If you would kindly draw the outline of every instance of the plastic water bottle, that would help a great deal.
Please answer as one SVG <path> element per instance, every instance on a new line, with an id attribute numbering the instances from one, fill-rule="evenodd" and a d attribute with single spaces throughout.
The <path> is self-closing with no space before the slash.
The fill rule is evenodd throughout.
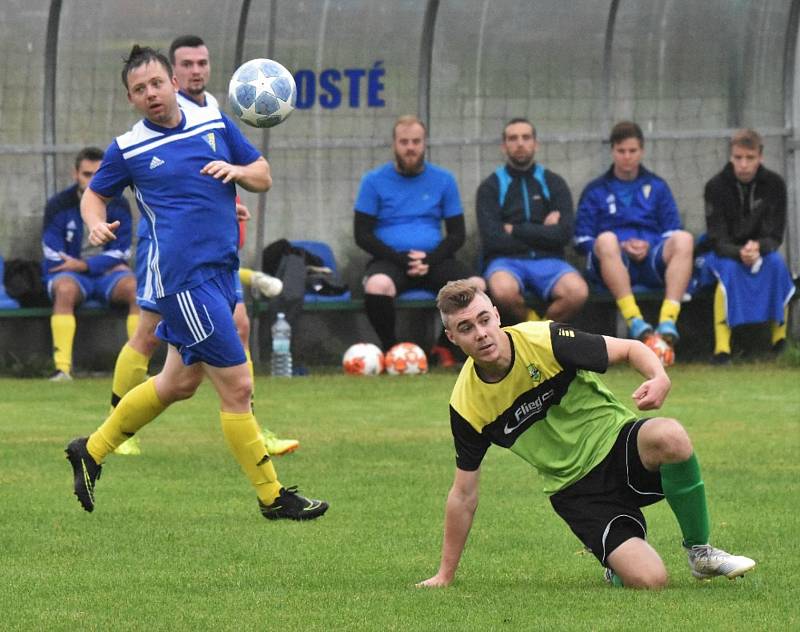
<path id="1" fill-rule="evenodd" d="M 291 327 L 287 320 L 283 312 L 279 312 L 275 322 L 271 328 L 272 338 L 271 373 L 272 377 L 292 377 L 291 334 Z"/>

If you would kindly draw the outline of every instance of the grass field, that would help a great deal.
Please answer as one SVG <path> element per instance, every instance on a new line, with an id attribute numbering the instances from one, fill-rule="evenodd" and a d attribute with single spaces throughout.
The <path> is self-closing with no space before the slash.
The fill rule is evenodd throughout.
<path id="1" fill-rule="evenodd" d="M 455 375 L 442 372 L 415 378 L 353 378 L 330 374 L 291 380 L 258 379 L 256 397 L 258 418 L 282 435 L 300 438 L 301 450 L 276 461 L 281 481 L 332 503 L 328 515 L 311 523 L 266 522 L 258 513 L 255 496 L 223 443 L 213 391 L 205 384 L 193 400 L 176 405 L 142 431 L 143 456 L 109 458 L 97 488 L 97 509 L 85 514 L 71 493 L 71 471 L 62 453 L 67 440 L 95 429 L 104 413 L 110 385 L 109 379 L 87 379 L 59 385 L 42 380 L 0 379 L 0 488 L 1 498 L 0 630 L 781 630 L 800 629 L 798 494 L 800 482 L 800 369 L 754 364 L 719 370 L 697 365 L 673 369 L 673 391 L 662 413 L 682 420 L 692 436 L 704 470 L 712 517 L 712 541 L 720 547 L 755 558 L 760 565 L 743 580 L 698 582 L 690 576 L 674 519 L 664 502 L 646 510 L 652 543 L 662 554 L 672 577 L 670 588 L 656 593 L 611 589 L 602 582 L 600 567 L 552 512 L 534 472 L 515 455 L 494 447 L 484 460 L 480 507 L 458 576 L 450 589 L 416 590 L 413 583 L 433 575 L 438 565 L 445 498 L 455 465 L 447 418 L 447 400 Z M 629 370 L 612 370 L 605 381 L 626 400 L 639 382 Z"/>

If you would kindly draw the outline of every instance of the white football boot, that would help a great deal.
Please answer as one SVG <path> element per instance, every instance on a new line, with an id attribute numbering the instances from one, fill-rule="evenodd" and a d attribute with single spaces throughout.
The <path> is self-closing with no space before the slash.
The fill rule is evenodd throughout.
<path id="1" fill-rule="evenodd" d="M 710 579 L 717 576 L 724 576 L 729 579 L 733 579 L 742 575 L 755 567 L 756 562 L 748 557 L 732 555 L 723 550 L 707 545 L 695 545 L 690 548 L 684 547 L 688 556 L 688 562 L 693 576 L 698 579 Z"/>

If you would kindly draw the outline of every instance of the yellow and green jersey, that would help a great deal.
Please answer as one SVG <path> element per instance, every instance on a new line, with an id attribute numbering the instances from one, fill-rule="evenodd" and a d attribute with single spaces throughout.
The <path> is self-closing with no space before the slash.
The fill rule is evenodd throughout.
<path id="1" fill-rule="evenodd" d="M 525 322 L 504 329 L 511 341 L 512 361 L 508 374 L 500 382 L 488 383 L 480 378 L 471 358 L 467 360 L 454 387 L 450 402 L 451 427 L 456 451 L 456 464 L 459 469 L 472 471 L 478 468 L 489 446 L 495 444 L 509 449 L 534 466 L 543 477 L 545 493 L 551 494 L 582 478 L 607 455 L 624 424 L 637 418 L 602 383 L 595 373 L 605 371 L 609 363 L 604 337 L 578 331 L 568 325 L 550 322 Z"/>

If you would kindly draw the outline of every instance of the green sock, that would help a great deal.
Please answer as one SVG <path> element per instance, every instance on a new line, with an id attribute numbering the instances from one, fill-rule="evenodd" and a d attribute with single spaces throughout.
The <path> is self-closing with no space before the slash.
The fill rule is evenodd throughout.
<path id="1" fill-rule="evenodd" d="M 709 524 L 709 516 L 703 483 L 698 460 L 693 452 L 691 457 L 685 461 L 679 463 L 665 464 L 660 467 L 662 486 L 666 499 L 678 521 L 683 537 L 683 546 L 690 547 L 696 545 L 703 545 L 708 543 L 710 529 Z"/>

